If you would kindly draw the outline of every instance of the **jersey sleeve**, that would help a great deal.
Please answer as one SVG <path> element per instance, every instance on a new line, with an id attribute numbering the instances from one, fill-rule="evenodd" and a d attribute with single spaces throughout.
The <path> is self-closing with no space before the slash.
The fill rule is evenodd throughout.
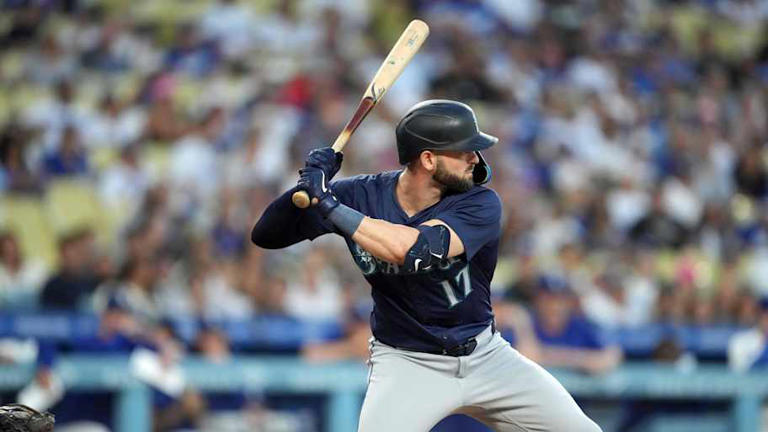
<path id="1" fill-rule="evenodd" d="M 463 243 L 467 259 L 471 259 L 483 246 L 498 238 L 500 234 L 501 204 L 499 197 L 492 190 L 483 188 L 481 192 L 471 195 L 459 200 L 453 205 L 438 213 L 435 217 L 444 222 L 456 233 Z"/>
<path id="2" fill-rule="evenodd" d="M 355 209 L 354 202 L 356 177 L 350 177 L 332 181 L 329 186 L 333 193 L 338 198 L 339 202 Z"/>
<path id="3" fill-rule="evenodd" d="M 329 221 L 325 219 L 314 209 L 303 209 L 304 213 L 297 227 L 299 232 L 307 239 L 312 240 L 324 234 L 335 232 L 333 224 Z"/>
<path id="4" fill-rule="evenodd" d="M 305 219 L 306 225 L 302 227 L 303 233 L 311 240 L 321 235 L 328 233 L 334 233 L 341 234 L 335 226 L 330 221 L 325 219 L 315 210 L 306 211 Z M 355 188 L 354 178 L 345 178 L 332 181 L 329 185 L 330 189 L 338 199 L 340 203 L 353 207 L 352 203 L 354 200 L 354 186 Z"/>
<path id="5" fill-rule="evenodd" d="M 300 227 L 302 234 L 311 240 L 321 235 L 329 233 L 334 233 L 341 234 L 335 226 L 330 221 L 323 218 L 316 210 L 309 209 L 304 211 L 305 213 L 303 220 L 304 224 Z M 331 181 L 329 187 L 341 203 L 354 208 L 353 203 L 354 199 L 355 177 Z"/>

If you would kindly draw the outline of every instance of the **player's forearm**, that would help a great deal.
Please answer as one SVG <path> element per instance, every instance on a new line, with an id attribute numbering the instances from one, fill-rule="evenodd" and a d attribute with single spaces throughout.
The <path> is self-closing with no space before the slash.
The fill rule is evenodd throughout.
<path id="1" fill-rule="evenodd" d="M 274 249 L 283 248 L 299 242 L 306 239 L 301 233 L 298 227 L 302 214 L 303 210 L 296 207 L 292 204 L 291 197 L 296 189 L 293 188 L 283 194 L 271 203 L 264 212 L 259 220 L 254 226 L 251 233 L 251 239 L 254 244 L 263 248 L 270 249 Z"/>
<path id="2" fill-rule="evenodd" d="M 352 238 L 357 244 L 377 258 L 395 264 L 402 265 L 409 250 L 414 244 L 419 234 L 417 229 L 403 225 L 395 224 L 379 219 L 365 217 L 362 221 L 353 235 Z"/>

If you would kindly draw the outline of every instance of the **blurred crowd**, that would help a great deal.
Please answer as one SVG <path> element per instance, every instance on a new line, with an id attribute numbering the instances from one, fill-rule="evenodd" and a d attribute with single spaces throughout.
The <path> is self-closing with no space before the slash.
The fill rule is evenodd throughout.
<path id="1" fill-rule="evenodd" d="M 402 0 L 346 2 L 342 0 L 88 1 L 3 0 L 0 29 L 0 309 L 8 311 L 63 310 L 103 314 L 119 309 L 151 331 L 118 319 L 113 322 L 156 342 L 155 332 L 168 317 L 195 316 L 203 321 L 277 315 L 307 320 L 342 320 L 353 340 L 364 340 L 369 290 L 338 239 L 323 238 L 282 251 L 265 251 L 248 244 L 249 229 L 271 199 L 294 184 L 308 150 L 330 144 L 344 125 L 368 81 L 403 28 L 416 16 L 428 22 L 432 32 L 424 47 L 347 145 L 341 176 L 397 169 L 394 126 L 409 106 L 426 98 L 463 100 L 476 110 L 481 128 L 501 139 L 487 154 L 495 173 L 491 185 L 502 197 L 504 209 L 501 251 L 493 287 L 498 319 L 522 343 L 557 364 L 574 359 L 566 353 L 540 348 L 558 340 L 600 351 L 581 366 L 603 370 L 619 363 L 621 355 L 587 328 L 633 328 L 653 323 L 755 326 L 762 313 L 760 299 L 768 293 L 768 99 L 768 3 L 761 0 L 578 0 Z M 309 359 L 363 354 L 366 350 L 343 344 L 330 347 L 306 346 Z M 578 336 L 552 336 L 566 327 Z"/>

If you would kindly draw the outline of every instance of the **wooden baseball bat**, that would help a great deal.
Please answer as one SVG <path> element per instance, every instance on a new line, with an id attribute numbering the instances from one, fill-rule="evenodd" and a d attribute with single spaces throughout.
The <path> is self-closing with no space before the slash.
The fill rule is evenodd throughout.
<path id="1" fill-rule="evenodd" d="M 352 134 L 392 85 L 421 46 L 429 34 L 429 26 L 421 20 L 412 20 L 393 47 L 368 86 L 354 114 L 334 142 L 332 146 L 335 152 L 340 152 L 348 142 Z M 308 195 L 304 190 L 295 192 L 292 196 L 292 201 L 297 208 L 309 208 L 310 200 Z"/>

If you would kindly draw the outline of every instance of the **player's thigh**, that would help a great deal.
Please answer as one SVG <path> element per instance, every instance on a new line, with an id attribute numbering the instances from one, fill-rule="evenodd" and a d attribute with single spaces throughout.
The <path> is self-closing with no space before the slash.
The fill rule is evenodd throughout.
<path id="1" fill-rule="evenodd" d="M 505 344 L 497 349 L 485 359 L 477 374 L 472 377 L 473 384 L 471 396 L 466 413 L 485 423 L 495 430 L 505 432 L 538 431 L 599 432 L 600 428 L 584 413 L 564 387 L 547 371 Z"/>
<path id="2" fill-rule="evenodd" d="M 425 432 L 460 405 L 459 387 L 455 379 L 441 371 L 436 371 L 425 364 L 404 356 L 391 354 L 387 355 L 373 356 L 368 387 L 361 412 L 359 427 L 360 432 Z"/>

